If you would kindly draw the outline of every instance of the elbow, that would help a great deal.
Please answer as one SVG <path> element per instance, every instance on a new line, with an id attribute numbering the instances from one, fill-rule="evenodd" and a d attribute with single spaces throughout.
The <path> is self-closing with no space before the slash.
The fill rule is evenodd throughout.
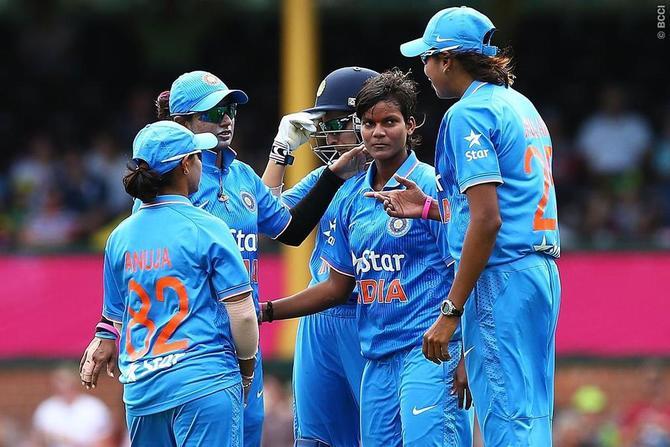
<path id="1" fill-rule="evenodd" d="M 283 235 L 279 237 L 278 236 L 277 241 L 278 241 L 285 245 L 291 246 L 295 247 L 300 246 L 304 239 L 300 240 L 296 237 L 286 236 L 286 237 Z"/>
<path id="2" fill-rule="evenodd" d="M 254 313 L 253 315 L 249 314 L 246 315 L 240 320 L 240 324 L 244 326 L 246 329 L 247 327 L 250 332 L 258 331 L 258 316 Z"/>
<path id="3" fill-rule="evenodd" d="M 350 293 L 339 293 L 335 298 L 335 305 L 340 305 L 345 304 L 348 300 L 350 296 Z"/>
<path id="4" fill-rule="evenodd" d="M 479 213 L 478 215 L 471 215 L 471 222 L 477 226 L 478 232 L 483 233 L 490 235 L 497 235 L 502 225 L 502 219 L 499 212 L 496 209 L 495 211 Z"/>
<path id="5" fill-rule="evenodd" d="M 291 208 L 292 219 L 285 230 L 275 239 L 285 245 L 298 247 L 305 240 L 311 231 L 311 229 L 305 228 L 298 223 L 301 222 L 301 218 L 296 216 L 293 211 Z"/>

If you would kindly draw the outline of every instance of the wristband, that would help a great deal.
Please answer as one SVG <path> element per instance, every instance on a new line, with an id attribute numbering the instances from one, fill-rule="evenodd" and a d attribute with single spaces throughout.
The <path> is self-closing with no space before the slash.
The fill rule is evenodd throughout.
<path id="1" fill-rule="evenodd" d="M 277 197 L 281 197 L 282 192 L 284 184 L 285 183 L 281 183 L 279 186 L 273 187 L 269 187 L 270 190 L 273 196 Z"/>
<path id="2" fill-rule="evenodd" d="M 428 196 L 425 201 L 423 208 L 423 210 L 421 216 L 422 219 L 428 219 L 429 214 L 433 199 L 431 198 L 433 197 Z"/>
<path id="3" fill-rule="evenodd" d="M 266 301 L 265 314 L 267 323 L 268 322 L 272 322 L 274 317 L 273 312 L 273 305 L 272 301 L 268 301 L 267 303 Z"/>
<path id="4" fill-rule="evenodd" d="M 243 374 L 241 374 L 242 381 L 242 385 L 243 389 L 245 389 L 249 388 L 252 384 L 255 376 L 255 372 L 253 372 L 250 377 Z"/>
<path id="5" fill-rule="evenodd" d="M 288 165 L 292 165 L 295 159 L 287 148 L 275 142 L 272 146 L 269 157 L 271 160 L 275 161 L 276 164 L 285 166 Z"/>
<path id="6" fill-rule="evenodd" d="M 103 336 L 110 333 L 113 337 L 113 338 L 118 340 L 120 336 L 119 332 L 113 324 L 103 323 L 105 322 L 99 322 L 96 326 L 96 336 L 98 336 L 98 333 L 104 333 L 100 338 L 109 338 L 109 337 Z"/>

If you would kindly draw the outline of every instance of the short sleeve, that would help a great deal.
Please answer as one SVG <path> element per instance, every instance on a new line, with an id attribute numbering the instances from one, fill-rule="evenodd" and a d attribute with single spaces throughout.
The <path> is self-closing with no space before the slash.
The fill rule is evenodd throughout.
<path id="1" fill-rule="evenodd" d="M 449 264 L 453 262 L 453 260 L 448 252 L 448 249 L 442 249 L 448 245 L 441 243 L 447 239 L 448 224 L 442 219 L 438 221 L 431 219 L 419 220 L 419 222 L 424 225 L 440 250 L 440 254 L 445 263 Z M 438 200 L 438 195 L 437 178 L 435 178 L 435 170 L 427 170 L 425 174 L 425 178 L 420 182 L 422 190 L 433 199 Z"/>
<path id="2" fill-rule="evenodd" d="M 117 322 L 122 322 L 125 309 L 125 303 L 117 281 L 117 277 L 122 272 L 115 272 L 112 262 L 110 260 L 110 244 L 108 243 L 104 253 L 103 276 L 103 315 L 110 320 Z"/>
<path id="3" fill-rule="evenodd" d="M 484 183 L 503 183 L 500 171 L 497 152 L 492 141 L 492 136 L 496 128 L 496 117 L 490 108 L 481 106 L 468 105 L 454 107 L 449 115 L 449 119 L 447 131 L 447 146 L 452 153 L 452 157 L 456 168 L 456 179 L 460 192 L 464 193 L 469 187 Z"/>
<path id="4" fill-rule="evenodd" d="M 352 253 L 350 248 L 349 237 L 350 222 L 349 215 L 351 207 L 344 202 L 342 202 L 336 214 L 334 231 L 331 229 L 331 234 L 334 238 L 333 243 L 325 244 L 321 256 L 324 261 L 333 269 L 342 274 L 353 277 L 355 276 Z"/>
<path id="5" fill-rule="evenodd" d="M 258 231 L 274 239 L 278 237 L 288 226 L 291 220 L 291 215 L 288 207 L 284 206 L 280 198 L 275 197 L 267 186 L 263 184 L 261 179 L 249 168 L 249 175 L 251 175 L 254 185 L 256 200 L 258 207 Z"/>
<path id="6" fill-rule="evenodd" d="M 200 227 L 202 232 L 199 239 L 202 249 L 201 253 L 206 253 L 206 262 L 210 269 L 210 280 L 219 300 L 223 300 L 252 290 L 250 285 L 248 272 L 244 265 L 238 246 L 233 238 L 227 225 L 221 221 L 210 220 L 204 225 Z"/>
<path id="7" fill-rule="evenodd" d="M 326 166 L 324 166 L 312 171 L 299 182 L 288 190 L 282 193 L 281 198 L 283 203 L 290 208 L 296 206 L 299 201 L 306 196 L 316 183 L 321 175 Z"/>

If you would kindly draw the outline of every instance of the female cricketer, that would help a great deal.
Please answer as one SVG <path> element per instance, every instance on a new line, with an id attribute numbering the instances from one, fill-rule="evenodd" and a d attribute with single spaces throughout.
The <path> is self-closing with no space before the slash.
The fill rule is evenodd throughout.
<path id="1" fill-rule="evenodd" d="M 399 179 L 407 188 L 401 192 L 379 192 L 371 195 L 381 201 L 390 216 L 418 218 L 422 215 L 448 222 L 448 246 L 458 266 L 455 280 L 440 308 L 442 314 L 425 334 L 423 347 L 426 358 L 439 362 L 450 358 L 446 348 L 461 320 L 466 368 L 480 426 L 486 446 L 533 445 L 550 446 L 554 393 L 555 332 L 560 302 L 560 279 L 554 259 L 559 256 L 560 248 L 556 201 L 552 177 L 552 144 L 547 128 L 531 101 L 510 87 L 514 78 L 510 69 L 510 58 L 489 43 L 496 28 L 488 18 L 473 8 L 445 8 L 431 18 L 422 37 L 400 46 L 401 53 L 408 57 L 419 56 L 424 64 L 424 70 L 438 97 L 459 99 L 445 114 L 438 134 L 435 162 L 439 185 L 436 201 L 421 192 L 422 187 L 408 180 Z"/>
<path id="2" fill-rule="evenodd" d="M 293 372 L 294 412 L 294 434 L 297 446 L 322 446 L 355 447 L 360 446 L 359 402 L 360 384 L 365 361 L 361 354 L 356 321 L 357 294 L 353 292 L 346 303 L 300 319 L 296 338 Z M 340 155 L 361 144 L 360 122 L 355 113 L 355 100 L 365 81 L 380 74 L 375 71 L 359 67 L 344 67 L 331 72 L 320 84 L 314 107 L 284 118 L 296 123 L 317 119 L 318 130 L 310 139 L 311 148 L 326 165 L 332 164 Z M 355 185 L 356 176 L 346 182 L 330 204 L 320 222 L 309 266 L 311 277 L 310 286 L 326 280 L 329 272 L 328 264 L 321 259 L 322 253 L 334 243 L 338 209 L 349 194 L 350 185 Z M 310 191 L 326 166 L 321 166 L 310 173 L 291 189 L 281 193 L 282 201 L 290 207 L 294 206 Z M 271 157 L 262 180 L 272 191 L 281 191 L 286 165 L 275 162 Z"/>
<path id="3" fill-rule="evenodd" d="M 383 73 L 368 80 L 356 98 L 356 113 L 361 122 L 361 134 L 367 150 L 374 160 L 365 174 L 353 180 L 356 186 L 346 190 L 347 197 L 338 208 L 333 229 L 333 240 L 321 254 L 329 268 L 328 279 L 293 296 L 265 303 L 261 308 L 264 322 L 314 313 L 347 301 L 356 286 L 358 295 L 357 324 L 361 350 L 366 360 L 361 385 L 361 441 L 364 446 L 471 446 L 471 433 L 468 413 L 459 408 L 459 397 L 453 392 L 455 372 L 461 356 L 461 344 L 457 337 L 448 347 L 453 360 L 440 365 L 427 361 L 421 353 L 421 337 L 438 313 L 439 298 L 430 291 L 450 289 L 454 262 L 438 248 L 437 240 L 444 226 L 439 222 L 389 218 L 381 205 L 366 198 L 363 193 L 370 191 L 388 191 L 403 187 L 393 178 L 396 174 L 411 178 L 428 191 L 435 191 L 434 168 L 419 161 L 411 148 L 414 144 L 416 85 L 398 70 Z"/>
<path id="4" fill-rule="evenodd" d="M 107 241 L 104 259 L 104 290 L 103 315 L 115 324 L 108 331 L 120 330 L 120 363 L 128 428 L 132 445 L 190 446 L 213 445 L 236 446 L 242 442 L 242 388 L 240 374 L 252 376 L 258 343 L 258 329 L 249 278 L 234 240 L 227 225 L 191 203 L 187 197 L 197 191 L 201 173 L 200 151 L 211 149 L 219 143 L 212 133 L 194 134 L 182 126 L 171 121 L 160 121 L 143 128 L 134 139 L 131 170 L 124 178 L 125 189 L 132 196 L 142 200 L 139 210 L 116 227 Z"/>

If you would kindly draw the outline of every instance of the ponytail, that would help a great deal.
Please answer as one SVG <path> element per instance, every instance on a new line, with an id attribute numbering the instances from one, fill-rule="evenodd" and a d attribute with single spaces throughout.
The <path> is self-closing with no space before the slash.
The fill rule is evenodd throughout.
<path id="1" fill-rule="evenodd" d="M 132 159 L 127 165 L 128 170 L 126 174 L 123 178 L 123 184 L 126 192 L 131 196 L 139 199 L 143 202 L 148 202 L 155 199 L 160 188 L 164 184 L 165 180 L 153 170 L 149 170 L 148 164 L 143 161 L 136 162 Z"/>
<path id="2" fill-rule="evenodd" d="M 160 120 L 171 120 L 169 108 L 169 101 L 170 91 L 168 90 L 160 93 L 155 102 L 157 118 Z"/>
<path id="3" fill-rule="evenodd" d="M 516 77 L 513 73 L 513 63 L 511 54 L 511 50 L 508 46 L 495 56 L 487 56 L 474 52 L 455 53 L 449 56 L 457 60 L 463 68 L 473 79 L 507 87 L 512 85 Z"/>

